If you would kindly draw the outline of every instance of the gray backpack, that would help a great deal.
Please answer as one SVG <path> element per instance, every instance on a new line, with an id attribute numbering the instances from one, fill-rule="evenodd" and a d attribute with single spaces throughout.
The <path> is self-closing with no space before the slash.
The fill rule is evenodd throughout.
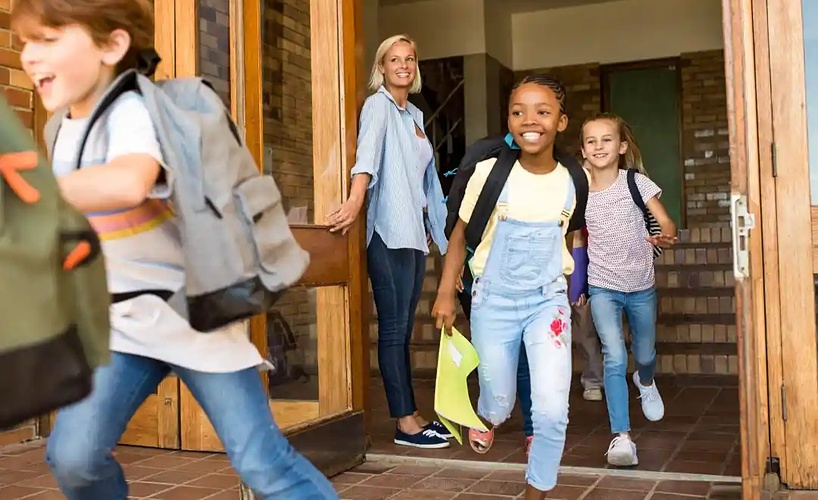
<path id="1" fill-rule="evenodd" d="M 120 95 L 131 90 L 141 94 L 154 124 L 166 167 L 173 173 L 170 199 L 180 231 L 184 255 L 186 282 L 183 290 L 142 290 L 112 296 L 113 303 L 147 293 L 161 296 L 198 331 L 207 332 L 236 321 L 267 312 L 281 293 L 301 278 L 309 263 L 309 255 L 296 242 L 288 224 L 279 190 L 272 176 L 261 175 L 225 105 L 210 85 L 201 78 L 180 78 L 154 82 L 135 70 L 128 70 L 118 77 L 103 97 L 92 114 L 79 149 L 77 168 L 81 165 L 82 151 L 94 124 Z M 65 112 L 54 114 L 46 126 L 46 139 L 50 156 Z"/>

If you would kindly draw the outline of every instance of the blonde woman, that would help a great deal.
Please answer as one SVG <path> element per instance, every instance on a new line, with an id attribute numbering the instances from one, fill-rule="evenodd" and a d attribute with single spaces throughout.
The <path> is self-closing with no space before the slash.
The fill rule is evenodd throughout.
<path id="1" fill-rule="evenodd" d="M 330 216 L 331 231 L 346 232 L 367 199 L 367 219 L 366 234 L 368 267 L 378 318 L 378 359 L 391 417 L 397 419 L 395 444 L 423 448 L 446 448 L 451 434 L 438 422 L 425 421 L 417 412 L 412 385 L 409 347 L 414 325 L 414 316 L 422 287 L 426 259 L 432 240 L 444 255 L 448 244 L 444 232 L 446 208 L 434 161 L 433 147 L 424 131 L 422 112 L 408 101 L 409 93 L 420 93 L 421 85 L 416 43 L 406 35 L 397 35 L 384 40 L 377 50 L 369 85 L 375 93 L 366 99 L 361 112 L 357 151 L 349 199 Z"/>

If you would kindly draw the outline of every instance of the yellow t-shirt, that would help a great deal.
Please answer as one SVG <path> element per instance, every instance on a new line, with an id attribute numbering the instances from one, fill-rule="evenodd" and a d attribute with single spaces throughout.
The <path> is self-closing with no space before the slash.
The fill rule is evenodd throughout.
<path id="1" fill-rule="evenodd" d="M 528 222 L 542 222 L 559 220 L 564 207 L 569 183 L 571 179 L 570 172 L 559 163 L 555 170 L 547 174 L 534 174 L 527 171 L 517 162 L 512 169 L 508 178 L 508 188 L 509 202 L 506 208 L 506 213 L 509 218 Z M 459 218 L 468 223 L 481 191 L 497 159 L 491 158 L 478 163 L 467 185 L 459 212 Z M 485 267 L 496 230 L 499 217 L 496 206 L 486 228 L 481 242 L 475 250 L 471 263 L 472 273 L 476 276 L 482 275 Z M 562 262 L 563 274 L 570 275 L 574 269 L 574 262 L 567 245 L 563 243 Z M 564 235 L 567 230 L 567 223 L 562 226 Z M 572 214 L 576 203 L 571 208 Z"/>

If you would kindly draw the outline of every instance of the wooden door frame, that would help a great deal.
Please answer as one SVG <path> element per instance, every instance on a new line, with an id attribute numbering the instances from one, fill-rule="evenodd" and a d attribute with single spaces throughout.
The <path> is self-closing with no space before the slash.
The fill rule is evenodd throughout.
<path id="1" fill-rule="evenodd" d="M 748 210 L 755 215 L 756 228 L 749 233 L 750 279 L 736 273 L 736 300 L 737 344 L 739 364 L 740 433 L 741 440 L 743 500 L 760 499 L 767 458 L 769 454 L 768 403 L 765 330 L 763 241 L 761 203 L 759 149 L 759 120 L 756 110 L 756 86 L 752 0 L 723 0 L 722 5 L 729 134 L 731 161 L 731 198 L 746 197 Z"/>
<path id="2" fill-rule="evenodd" d="M 363 98 L 358 59 L 362 59 L 364 47 L 360 0 L 312 0 L 310 8 L 311 32 L 321 32 L 323 37 L 311 40 L 312 87 L 334 88 L 327 99 L 313 99 L 312 108 L 314 131 L 331 116 L 338 116 L 340 132 L 337 137 L 319 137 L 320 141 L 331 143 L 340 140 L 340 160 L 343 168 L 338 188 L 316 191 L 315 208 L 316 225 L 312 226 L 293 226 L 294 236 L 310 254 L 312 262 L 322 262 L 321 270 L 311 265 L 299 283 L 302 287 L 346 283 L 350 300 L 346 307 L 349 320 L 349 346 L 338 346 L 348 351 L 349 402 L 329 403 L 338 408 L 345 403 L 352 413 L 368 409 L 369 360 L 368 319 L 369 300 L 366 286 L 365 221 L 361 216 L 344 238 L 328 233 L 325 219 L 331 208 L 348 197 L 350 172 L 354 165 L 357 140 L 357 112 Z M 261 0 L 244 0 L 243 44 L 245 117 L 248 146 L 260 167 L 263 162 L 263 106 L 261 50 Z M 332 150 L 314 139 L 313 156 L 317 177 L 324 174 L 322 165 L 334 162 Z M 264 317 L 254 318 L 252 333 L 254 339 L 264 335 Z M 328 19 L 335 20 L 327 25 Z"/>
<path id="3" fill-rule="evenodd" d="M 310 7 L 312 85 L 315 90 L 312 105 L 314 179 L 326 178 L 325 166 L 339 165 L 338 185 L 327 181 L 315 188 L 315 224 L 292 226 L 295 237 L 310 254 L 312 264 L 299 282 L 300 286 L 316 287 L 321 315 L 318 319 L 319 398 L 317 402 L 271 402 L 278 424 L 296 447 L 310 456 L 310 450 L 321 453 L 319 441 L 324 440 L 330 446 L 327 436 L 343 434 L 337 430 L 347 424 L 352 431 L 345 445 L 354 456 L 349 463 L 315 460 L 324 472 L 338 472 L 363 459 L 363 446 L 356 452 L 356 436 L 360 435 L 363 444 L 369 383 L 368 299 L 364 248 L 365 224 L 361 217 L 346 236 L 330 234 L 325 223 L 326 214 L 348 196 L 350 171 L 355 161 L 358 104 L 362 101 L 356 59 L 363 53 L 363 39 L 360 35 L 360 2 L 345 0 L 312 0 Z M 245 0 L 240 8 L 235 0 L 231 0 L 230 18 L 232 111 L 244 132 L 247 146 L 260 168 L 263 164 L 264 145 L 262 44 L 263 0 Z M 221 447 L 203 413 L 185 386 L 181 383 L 182 448 L 221 451 Z M 258 316 L 250 321 L 250 336 L 257 345 L 266 345 L 266 317 Z M 195 11 L 196 0 L 176 0 L 190 5 L 184 7 L 188 16 Z M 192 64 L 176 76 L 195 75 L 198 69 Z M 189 47 L 196 47 L 197 30 L 187 36 Z M 338 335 L 337 322 L 345 323 L 345 335 Z M 335 361 L 341 353 L 346 362 L 340 364 Z M 337 391 L 339 380 L 347 391 Z M 261 377 L 266 390 L 267 378 Z"/>

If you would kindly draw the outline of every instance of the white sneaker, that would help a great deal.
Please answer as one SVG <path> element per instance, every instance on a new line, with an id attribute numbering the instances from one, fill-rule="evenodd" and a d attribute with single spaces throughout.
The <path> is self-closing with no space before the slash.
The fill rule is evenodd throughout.
<path id="1" fill-rule="evenodd" d="M 626 467 L 638 465 L 636 446 L 629 436 L 616 435 L 612 440 L 606 453 L 608 463 L 615 466 Z"/>
<path id="2" fill-rule="evenodd" d="M 664 406 L 663 401 L 656 385 L 655 381 L 649 386 L 645 386 L 641 384 L 638 372 L 634 372 L 632 379 L 639 391 L 643 413 L 647 420 L 652 421 L 658 421 L 662 419 L 664 415 Z"/>

